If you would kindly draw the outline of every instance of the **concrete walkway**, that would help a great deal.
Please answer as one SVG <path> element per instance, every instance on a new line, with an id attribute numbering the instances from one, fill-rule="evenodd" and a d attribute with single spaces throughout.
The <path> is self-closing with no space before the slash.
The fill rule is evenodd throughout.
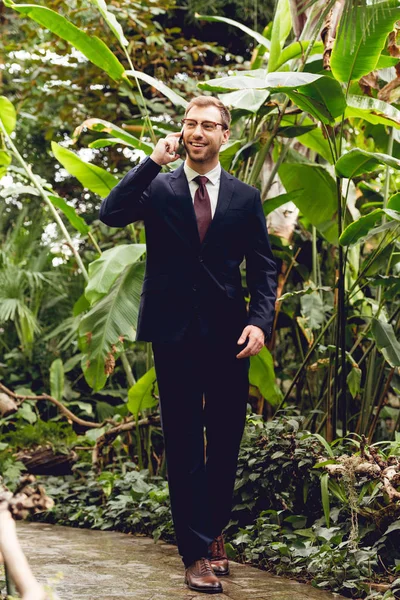
<path id="1" fill-rule="evenodd" d="M 212 595 L 190 591 L 184 583 L 184 569 L 176 547 L 160 541 L 156 544 L 149 538 L 113 532 L 72 528 L 39 523 L 17 522 L 18 537 L 32 569 L 39 581 L 45 583 L 62 573 L 63 577 L 53 588 L 62 600 L 94 600 L 129 599 L 152 600 L 181 600 L 214 598 L 220 600 L 332 600 L 339 597 L 303 584 L 283 578 L 275 577 L 255 568 L 231 562 L 231 575 L 221 579 L 225 593 Z"/>

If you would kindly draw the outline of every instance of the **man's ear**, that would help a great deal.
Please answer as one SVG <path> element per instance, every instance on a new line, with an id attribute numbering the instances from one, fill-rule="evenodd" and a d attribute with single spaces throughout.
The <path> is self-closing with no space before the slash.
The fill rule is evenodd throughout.
<path id="1" fill-rule="evenodd" d="M 222 140 L 222 145 L 226 144 L 229 140 L 230 134 L 231 133 L 230 130 L 225 130 L 224 133 L 223 142 Z"/>

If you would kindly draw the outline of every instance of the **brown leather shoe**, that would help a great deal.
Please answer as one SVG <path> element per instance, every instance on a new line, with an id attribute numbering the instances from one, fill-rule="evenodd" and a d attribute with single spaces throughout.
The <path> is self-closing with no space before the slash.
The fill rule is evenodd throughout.
<path id="1" fill-rule="evenodd" d="M 189 587 L 191 589 L 198 592 L 213 593 L 223 593 L 223 589 L 221 583 L 219 582 L 212 569 L 209 559 L 205 558 L 200 558 L 192 563 L 190 566 L 185 569 L 185 582 Z"/>
<path id="2" fill-rule="evenodd" d="M 225 549 L 223 535 L 221 534 L 213 540 L 209 548 L 211 555 L 210 560 L 211 566 L 216 576 L 222 576 L 229 575 L 229 564 Z"/>

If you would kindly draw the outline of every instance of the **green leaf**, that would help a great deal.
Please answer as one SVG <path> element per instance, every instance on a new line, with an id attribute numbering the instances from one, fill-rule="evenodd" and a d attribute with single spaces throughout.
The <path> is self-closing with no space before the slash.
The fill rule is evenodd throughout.
<path id="1" fill-rule="evenodd" d="M 283 49 L 278 59 L 275 70 L 279 69 L 281 66 L 290 60 L 297 58 L 302 57 L 308 49 L 311 41 L 296 41 L 291 44 Z M 322 42 L 314 42 L 312 49 L 309 56 L 322 53 L 324 50 L 324 46 Z"/>
<path id="2" fill-rule="evenodd" d="M 105 0 L 90 0 L 93 4 L 97 6 L 101 14 L 108 25 L 122 46 L 128 46 L 129 44 L 128 40 L 125 37 L 121 26 L 114 15 L 110 12 L 109 12 Z"/>
<path id="3" fill-rule="evenodd" d="M 372 171 L 384 164 L 396 169 L 400 169 L 400 160 L 386 154 L 369 152 L 358 148 L 354 148 L 340 157 L 335 166 L 336 173 L 339 177 L 352 178 L 363 173 Z"/>
<path id="4" fill-rule="evenodd" d="M 90 61 L 108 74 L 113 80 L 118 81 L 125 77 L 125 71 L 123 66 L 112 52 L 103 41 L 96 36 L 91 36 L 87 34 L 74 25 L 60 14 L 46 7 L 37 5 L 25 4 L 16 4 L 11 0 L 4 0 L 5 5 L 30 18 L 59 37 L 69 42 L 83 54 Z"/>
<path id="5" fill-rule="evenodd" d="M 301 190 L 304 192 L 300 195 L 296 196 L 293 201 L 310 223 L 315 226 L 318 230 L 326 239 L 332 243 L 337 243 L 337 225 L 336 221 L 337 201 L 337 193 L 335 180 L 331 176 L 321 165 L 310 163 L 304 163 L 284 162 L 279 169 L 279 175 L 285 188 L 288 193 Z"/>
<path id="6" fill-rule="evenodd" d="M 233 109 L 240 109 L 248 112 L 255 113 L 262 107 L 270 94 L 269 90 L 244 89 L 224 94 L 219 94 L 219 98 L 225 105 L 230 107 Z"/>
<path id="7" fill-rule="evenodd" d="M 31 424 L 35 423 L 37 420 L 37 416 L 32 406 L 27 399 L 19 408 L 18 411 L 18 415 L 26 421 Z"/>
<path id="8" fill-rule="evenodd" d="M 301 87 L 299 91 L 294 90 L 285 92 L 298 107 L 314 116 L 316 118 L 326 124 L 334 122 L 336 117 L 342 115 L 346 107 L 346 102 L 344 94 L 340 84 L 334 78 L 323 76 L 306 85 Z"/>
<path id="9" fill-rule="evenodd" d="M 314 130 L 317 126 L 316 124 L 308 125 L 298 125 L 292 124 L 294 125 L 284 125 L 279 128 L 276 135 L 286 138 L 290 138 L 299 137 L 304 134 L 308 133 Z"/>
<path id="10" fill-rule="evenodd" d="M 116 280 L 127 266 L 136 262 L 146 251 L 146 244 L 121 244 L 103 252 L 99 258 L 89 264 L 88 270 L 89 280 L 85 290 L 85 297 L 92 305 L 106 295 Z"/>
<path id="11" fill-rule="evenodd" d="M 344 246 L 350 246 L 356 244 L 360 239 L 364 238 L 375 225 L 378 220 L 383 216 L 383 209 L 377 209 L 368 214 L 360 217 L 360 218 L 348 225 L 339 238 L 339 243 Z"/>
<path id="12" fill-rule="evenodd" d="M 72 226 L 83 235 L 87 235 L 90 230 L 89 226 L 86 223 L 83 218 L 77 215 L 75 208 L 67 203 L 64 198 L 48 193 L 47 195 L 53 205 L 63 212 Z"/>
<path id="13" fill-rule="evenodd" d="M 104 169 L 95 165 L 83 161 L 78 155 L 54 142 L 51 143 L 52 150 L 56 158 L 70 174 L 76 177 L 82 185 L 103 198 L 107 196 L 114 186 L 118 183 L 118 179 Z"/>
<path id="14" fill-rule="evenodd" d="M 243 142 L 241 140 L 237 140 L 233 142 L 230 142 L 224 146 L 222 151 L 220 151 L 219 157 L 222 168 L 229 170 L 233 159 L 237 153 L 243 146 Z"/>
<path id="15" fill-rule="evenodd" d="M 0 96 L 0 119 L 3 124 L 6 131 L 9 135 L 14 131 L 16 124 L 16 112 L 14 107 L 12 103 L 4 96 Z"/>
<path id="16" fill-rule="evenodd" d="M 7 150 L 0 150 L 0 166 L 7 166 L 11 164 L 12 159 L 10 155 Z M 1 118 L 1 107 L 0 109 L 0 120 Z M 1 196 L 5 197 L 2 193 Z M 29 186 L 24 186 L 27 187 L 31 187 Z"/>
<path id="17" fill-rule="evenodd" d="M 127 267 L 120 275 L 107 295 L 91 308 L 81 321 L 79 329 L 79 348 L 84 354 L 82 361 L 82 367 L 87 383 L 96 391 L 102 389 L 106 383 L 107 375 L 112 372 L 114 360 L 123 349 L 123 340 L 135 341 L 136 328 L 145 263 L 141 261 Z"/>
<path id="18" fill-rule="evenodd" d="M 389 33 L 393 30 L 395 22 L 399 19 L 399 0 L 387 0 L 383 2 L 376 2 L 371 5 L 363 7 L 364 19 L 358 18 L 354 24 L 350 24 L 355 27 L 354 36 L 354 43 L 350 42 L 348 28 L 345 24 L 343 17 L 340 22 L 331 57 L 331 67 L 334 77 L 339 81 L 347 83 L 352 80 L 357 80 L 375 69 Z"/>
<path id="19" fill-rule="evenodd" d="M 51 395 L 56 399 L 60 401 L 62 400 L 64 387 L 64 369 L 62 360 L 59 358 L 53 361 L 50 368 L 50 385 Z"/>
<path id="20" fill-rule="evenodd" d="M 372 320 L 371 329 L 372 335 L 376 342 L 378 348 L 391 367 L 400 367 L 400 343 L 396 338 L 393 326 L 389 323 L 373 318 Z"/>
<path id="21" fill-rule="evenodd" d="M 347 376 L 347 384 L 351 395 L 354 399 L 360 391 L 361 379 L 362 372 L 360 368 L 353 366 L 351 370 Z"/>
<path id="22" fill-rule="evenodd" d="M 211 16 L 201 15 L 195 12 L 195 16 L 197 19 L 212 22 L 221 22 L 238 28 L 252 37 L 262 46 L 265 46 L 268 50 L 271 44 L 270 40 L 260 34 L 256 31 L 249 28 L 241 23 L 231 19 L 223 17 L 215 16 Z"/>
<path id="23" fill-rule="evenodd" d="M 137 417 L 142 410 L 155 407 L 158 403 L 158 389 L 156 381 L 156 377 L 155 368 L 153 367 L 143 375 L 128 391 L 128 401 L 127 406 L 130 412 Z"/>
<path id="24" fill-rule="evenodd" d="M 309 148 L 317 153 L 321 156 L 328 162 L 332 164 L 333 160 L 332 153 L 328 141 L 324 136 L 320 128 L 316 128 L 309 132 L 298 136 L 298 141 L 305 146 Z"/>
<path id="25" fill-rule="evenodd" d="M 387 208 L 393 210 L 400 212 L 400 192 L 396 193 L 397 194 L 392 195 L 388 201 Z"/>
<path id="26" fill-rule="evenodd" d="M 301 309 L 302 316 L 306 319 L 308 327 L 313 330 L 318 329 L 323 325 L 325 319 L 324 310 L 324 303 L 321 295 L 316 289 L 310 293 L 302 295 L 300 299 Z"/>
<path id="27" fill-rule="evenodd" d="M 263 202 L 263 211 L 265 216 L 266 216 L 284 204 L 291 201 L 295 202 L 295 198 L 296 199 L 303 194 L 303 190 L 295 190 L 289 193 L 282 194 L 274 198 L 268 199 Z"/>
<path id="28" fill-rule="evenodd" d="M 85 128 L 99 132 L 112 134 L 117 138 L 123 141 L 128 145 L 143 151 L 149 156 L 153 151 L 154 147 L 152 144 L 144 142 L 140 140 L 123 129 L 108 121 L 96 118 L 91 118 L 84 121 L 73 131 L 72 139 L 75 143 L 82 132 Z M 109 138 L 109 142 L 114 138 Z"/>
<path id="29" fill-rule="evenodd" d="M 275 71 L 278 67 L 280 55 L 282 51 L 285 42 L 292 28 L 291 9 L 289 0 L 278 0 L 273 21 L 271 36 L 270 54 L 268 62 L 268 72 Z"/>
<path id="30" fill-rule="evenodd" d="M 263 347 L 259 353 L 259 354 L 250 357 L 249 381 L 253 385 L 257 387 L 264 398 L 273 406 L 278 405 L 282 399 L 282 394 L 276 383 L 276 379 L 275 375 L 272 355 L 266 347 Z"/>
<path id="31" fill-rule="evenodd" d="M 311 433 L 313 434 L 308 434 L 304 437 L 313 437 L 317 439 L 322 444 L 326 451 L 328 455 L 332 458 L 334 458 L 334 454 L 332 449 L 330 445 L 320 434 L 316 433 Z"/>
<path id="32" fill-rule="evenodd" d="M 174 106 L 180 106 L 186 109 L 188 102 L 181 96 L 175 92 L 161 81 L 151 76 L 136 70 L 130 70 L 126 71 L 127 76 L 135 77 L 145 82 L 151 86 L 155 88 L 170 100 Z"/>
<path id="33" fill-rule="evenodd" d="M 376 66 L 376 70 L 384 69 L 396 66 L 398 64 L 399 60 L 397 57 L 381 54 L 379 58 L 378 62 Z"/>
<path id="34" fill-rule="evenodd" d="M 324 473 L 320 478 L 322 502 L 325 519 L 326 524 L 329 529 L 330 526 L 330 508 L 329 491 L 328 487 L 329 479 L 329 473 Z"/>
<path id="35" fill-rule="evenodd" d="M 396 108 L 386 102 L 367 96 L 353 95 L 349 94 L 347 98 L 347 107 L 345 113 L 346 118 L 351 117 L 359 117 L 373 124 L 380 124 L 392 126 L 400 129 L 400 111 Z"/>
<path id="36" fill-rule="evenodd" d="M 219 78 L 198 83 L 198 87 L 203 90 L 219 93 L 228 92 L 235 90 L 262 89 L 267 89 L 277 91 L 289 91 L 304 86 L 308 85 L 325 76 L 308 73 L 287 72 L 267 73 L 261 69 L 257 71 L 250 71 L 242 73 L 239 75 Z"/>

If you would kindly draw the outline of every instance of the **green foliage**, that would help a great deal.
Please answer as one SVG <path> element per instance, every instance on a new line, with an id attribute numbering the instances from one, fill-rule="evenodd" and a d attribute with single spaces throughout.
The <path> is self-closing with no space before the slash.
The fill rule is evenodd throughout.
<path id="1" fill-rule="evenodd" d="M 60 14 L 44 6 L 32 5 L 27 4 L 23 5 L 16 4 L 11 0 L 5 0 L 5 5 L 17 11 L 21 14 L 28 16 L 44 27 L 70 43 L 93 63 L 103 70 L 107 72 L 111 78 L 118 81 L 124 76 L 124 68 L 113 53 L 106 45 L 103 41 L 96 36 L 89 36 Z"/>
<path id="2" fill-rule="evenodd" d="M 15 430 L 11 430 L 7 432 L 2 432 L 2 440 L 9 445 L 8 453 L 10 448 L 14 450 L 20 450 L 28 448 L 33 448 L 41 445 L 50 444 L 55 448 L 65 448 L 71 446 L 77 439 L 77 435 L 70 424 L 60 421 L 45 421 L 38 419 L 34 424 L 25 424 L 19 423 Z"/>
<path id="3" fill-rule="evenodd" d="M 333 74 L 337 80 L 346 83 L 352 80 L 357 80 L 375 69 L 389 33 L 393 30 L 394 24 L 398 18 L 399 0 L 385 0 L 363 8 L 364 20 L 356 19 L 353 44 L 349 41 L 349 23 L 342 18 L 332 52 L 331 65 Z"/>

